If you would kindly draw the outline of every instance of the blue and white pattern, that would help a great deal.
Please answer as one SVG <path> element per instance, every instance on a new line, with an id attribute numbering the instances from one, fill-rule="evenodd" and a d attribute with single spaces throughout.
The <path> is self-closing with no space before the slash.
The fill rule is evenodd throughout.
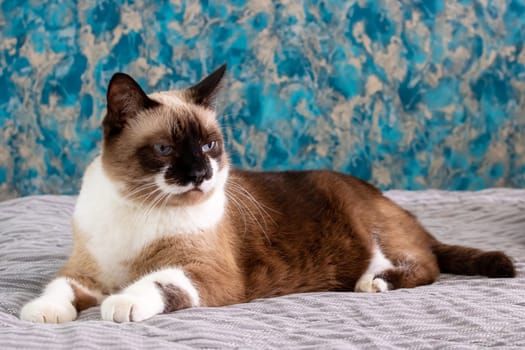
<path id="1" fill-rule="evenodd" d="M 156 1 L 0 0 L 0 199 L 40 193 L 76 193 L 85 165 L 97 154 L 101 135 L 99 125 L 105 109 L 105 90 L 112 73 L 123 70 L 136 78 L 148 92 L 189 86 L 226 61 L 230 68 L 223 100 L 223 120 L 234 165 L 252 169 L 292 169 L 331 168 L 369 180 L 384 189 L 478 189 L 496 186 L 525 187 L 525 1 L 405 0 L 358 1 L 338 0 L 312 0 Z"/>

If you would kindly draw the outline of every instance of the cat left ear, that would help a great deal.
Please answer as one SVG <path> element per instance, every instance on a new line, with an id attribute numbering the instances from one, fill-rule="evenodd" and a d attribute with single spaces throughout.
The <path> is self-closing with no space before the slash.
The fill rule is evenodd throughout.
<path id="1" fill-rule="evenodd" d="M 107 113 L 103 121 L 104 128 L 106 135 L 117 134 L 125 125 L 127 120 L 133 117 L 139 112 L 145 109 L 155 107 L 158 103 L 150 99 L 135 80 L 127 74 L 121 73 L 115 73 L 111 79 L 107 91 Z"/>
<path id="2" fill-rule="evenodd" d="M 121 117 L 122 118 L 126 118 L 140 111 L 140 110 L 152 107 L 156 103 L 150 99 L 135 80 L 125 73 L 115 73 L 110 81 L 107 92 L 107 102 L 108 112 L 112 113 Z"/>
<path id="3" fill-rule="evenodd" d="M 217 94 L 220 90 L 222 84 L 221 83 L 228 65 L 224 64 L 216 70 L 201 81 L 197 84 L 187 89 L 187 95 L 192 102 L 198 105 L 214 110 L 215 108 Z"/>

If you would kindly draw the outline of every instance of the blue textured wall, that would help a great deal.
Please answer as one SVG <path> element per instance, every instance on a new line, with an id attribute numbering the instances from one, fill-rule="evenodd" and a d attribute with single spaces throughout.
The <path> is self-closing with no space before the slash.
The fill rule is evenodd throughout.
<path id="1" fill-rule="evenodd" d="M 261 0 L 209 1 L 47 1 L 0 0 L 0 151 L 0 199 L 39 193 L 76 193 L 85 165 L 96 155 L 101 135 L 99 126 L 104 110 L 106 84 L 116 70 L 131 73 L 149 91 L 187 86 L 226 61 L 230 66 L 222 116 L 234 164 L 246 168 L 269 169 L 326 167 L 339 170 L 367 179 L 383 188 L 405 188 L 478 189 L 495 186 L 525 187 L 525 1 L 349 1 L 345 0 L 279 1 Z"/>

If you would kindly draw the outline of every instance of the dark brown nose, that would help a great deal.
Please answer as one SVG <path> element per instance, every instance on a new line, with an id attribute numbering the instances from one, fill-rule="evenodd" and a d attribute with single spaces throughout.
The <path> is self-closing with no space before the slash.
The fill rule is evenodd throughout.
<path id="1" fill-rule="evenodd" d="M 192 169 L 189 174 L 189 177 L 190 181 L 194 183 L 195 185 L 199 185 L 203 182 L 207 175 L 207 169 L 203 168 L 204 169 Z"/>

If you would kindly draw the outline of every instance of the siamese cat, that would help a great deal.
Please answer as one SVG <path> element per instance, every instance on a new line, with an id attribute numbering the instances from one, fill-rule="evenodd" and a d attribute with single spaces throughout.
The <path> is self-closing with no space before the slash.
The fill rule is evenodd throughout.
<path id="1" fill-rule="evenodd" d="M 101 304 L 101 319 L 117 322 L 142 321 L 155 315 L 197 306 L 219 306 L 248 302 L 254 299 L 304 292 L 324 291 L 384 292 L 395 289 L 416 287 L 434 282 L 441 272 L 492 277 L 514 277 L 515 271 L 512 261 L 504 253 L 444 244 L 435 239 L 411 214 L 397 205 L 370 184 L 348 175 L 328 170 L 308 171 L 258 172 L 238 170 L 231 167 L 218 121 L 215 102 L 226 69 L 225 64 L 197 84 L 185 90 L 160 92 L 147 95 L 130 76 L 119 72 L 113 76 L 107 89 L 107 113 L 104 118 L 102 152 L 87 168 L 73 215 L 73 246 L 71 256 L 57 276 L 47 285 L 42 294 L 22 308 L 20 318 L 33 322 L 54 323 L 73 321 L 81 310 Z"/>

